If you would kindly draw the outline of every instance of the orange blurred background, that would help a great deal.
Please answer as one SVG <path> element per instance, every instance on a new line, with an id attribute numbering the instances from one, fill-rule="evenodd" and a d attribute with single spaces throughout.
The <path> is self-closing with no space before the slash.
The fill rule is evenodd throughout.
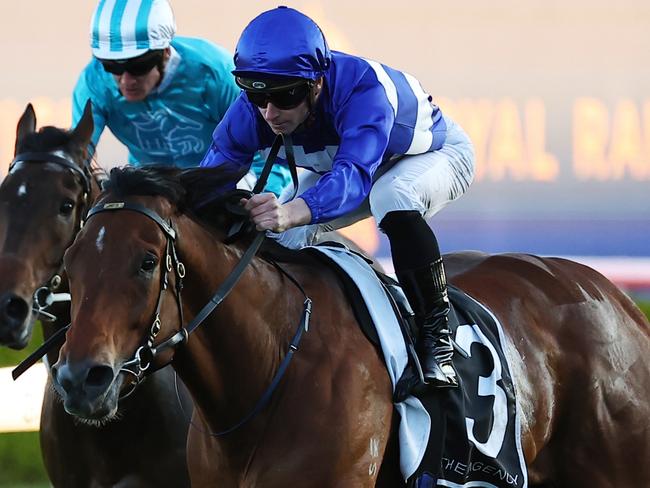
<path id="1" fill-rule="evenodd" d="M 306 0 L 287 3 L 313 17 L 321 26 L 332 48 L 372 58 L 415 75 L 443 109 L 462 124 L 475 142 L 477 153 L 477 179 L 467 195 L 440 214 L 445 235 L 444 219 L 468 222 L 498 220 L 610 219 L 631 218 L 645 225 L 650 204 L 645 187 L 650 178 L 650 3 L 645 0 L 624 0 L 616 3 L 594 0 L 546 1 L 537 0 L 393 1 Z M 69 97 L 78 74 L 89 59 L 88 29 L 95 3 L 89 0 L 67 0 L 60 2 L 37 0 L 28 3 L 4 2 L 0 5 L 0 44 L 4 50 L 0 90 L 0 174 L 4 173 L 12 156 L 16 122 L 26 103 L 33 101 L 40 124 L 69 125 Z M 258 13 L 279 4 L 271 1 L 229 2 L 179 0 L 172 2 L 180 35 L 205 37 L 232 50 L 243 27 Z M 478 236 L 467 242 L 457 239 L 443 245 L 446 250 L 468 246 L 491 251 L 512 250 L 564 254 L 648 255 L 638 247 L 614 244 L 601 250 L 579 245 L 574 249 L 550 244 L 539 247 L 514 240 L 482 242 Z M 106 132 L 98 149 L 99 162 L 106 167 L 126 162 L 126 151 Z M 368 251 L 381 252 L 383 248 L 372 223 L 364 223 L 352 233 Z M 650 237 L 643 226 L 635 238 Z"/>

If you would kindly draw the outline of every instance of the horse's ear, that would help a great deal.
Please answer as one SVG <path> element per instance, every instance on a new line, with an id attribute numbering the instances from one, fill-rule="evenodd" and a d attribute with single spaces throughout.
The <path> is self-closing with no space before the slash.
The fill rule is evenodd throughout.
<path id="1" fill-rule="evenodd" d="M 87 148 L 91 140 L 94 128 L 94 123 L 92 115 L 92 105 L 90 99 L 86 103 L 83 114 L 74 130 L 73 130 L 71 138 L 73 142 L 83 149 Z"/>
<path id="2" fill-rule="evenodd" d="M 31 103 L 29 103 L 26 108 L 17 125 L 16 134 L 15 150 L 14 155 L 17 155 L 20 147 L 25 137 L 30 134 L 35 132 L 36 126 L 36 117 L 35 112 Z"/>

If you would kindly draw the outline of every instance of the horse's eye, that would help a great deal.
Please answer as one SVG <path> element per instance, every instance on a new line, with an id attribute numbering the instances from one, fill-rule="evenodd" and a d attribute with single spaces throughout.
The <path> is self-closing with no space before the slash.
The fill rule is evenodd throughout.
<path id="1" fill-rule="evenodd" d="M 60 205 L 59 212 L 60 214 L 66 216 L 70 215 L 75 205 L 74 201 L 70 200 L 66 200 Z"/>
<path id="2" fill-rule="evenodd" d="M 141 266 L 141 270 L 145 272 L 151 272 L 155 269 L 157 262 L 156 258 L 152 256 L 146 256 L 143 260 Z"/>

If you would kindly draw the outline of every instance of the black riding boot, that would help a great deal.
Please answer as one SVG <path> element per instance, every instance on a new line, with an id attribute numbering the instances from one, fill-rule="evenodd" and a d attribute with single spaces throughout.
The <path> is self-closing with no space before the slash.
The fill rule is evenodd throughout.
<path id="1" fill-rule="evenodd" d="M 416 321 L 419 327 L 419 335 L 417 339 L 416 348 L 421 364 L 425 381 L 429 384 L 442 387 L 457 386 L 457 379 L 455 370 L 452 363 L 453 350 L 447 316 L 450 310 L 446 281 L 442 258 L 438 259 L 419 269 L 407 270 L 396 270 L 397 277 L 416 315 Z"/>
<path id="2" fill-rule="evenodd" d="M 445 387 L 457 386 L 457 376 L 452 363 L 453 350 L 447 316 L 450 310 L 444 269 L 437 241 L 433 232 L 418 211 L 396 211 L 386 214 L 380 225 L 389 238 L 395 272 L 408 300 L 416 315 L 416 322 L 419 328 L 419 334 L 416 340 L 416 349 L 423 371 L 425 382 L 434 386 Z"/>

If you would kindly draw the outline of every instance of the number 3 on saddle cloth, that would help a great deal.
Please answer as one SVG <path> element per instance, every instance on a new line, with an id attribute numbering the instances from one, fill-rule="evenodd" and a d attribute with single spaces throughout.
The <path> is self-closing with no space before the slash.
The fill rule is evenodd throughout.
<path id="1" fill-rule="evenodd" d="M 528 488 L 527 474 L 520 438 L 520 428 L 514 387 L 507 359 L 504 353 L 504 336 L 500 323 L 489 310 L 457 288 L 449 286 L 449 295 L 453 312 L 449 314 L 453 339 L 466 354 L 455 354 L 453 360 L 460 377 L 460 387 L 452 389 L 435 389 L 394 404 L 399 414 L 400 466 L 404 479 L 417 488 L 440 486 L 456 488 L 479 486 L 486 488 Z M 394 387 L 409 361 L 405 338 L 386 290 L 364 258 L 339 245 L 320 245 L 307 248 L 337 272 L 354 304 L 355 313 L 368 337 L 382 349 L 388 372 Z"/>

